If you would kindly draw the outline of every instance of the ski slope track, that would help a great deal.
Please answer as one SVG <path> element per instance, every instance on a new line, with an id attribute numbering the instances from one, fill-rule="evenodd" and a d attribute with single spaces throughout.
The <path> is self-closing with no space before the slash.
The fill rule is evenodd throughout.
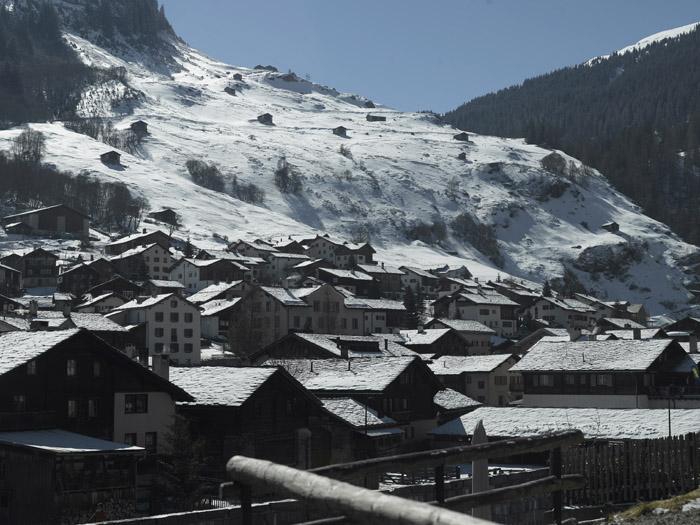
<path id="1" fill-rule="evenodd" d="M 688 308 L 695 269 L 678 262 L 692 260 L 698 249 L 681 241 L 664 225 L 644 216 L 636 205 L 614 190 L 595 170 L 581 183 L 570 182 L 560 197 L 543 198 L 546 188 L 559 179 L 541 168 L 540 160 L 552 151 L 515 140 L 470 134 L 468 143 L 453 139 L 457 131 L 429 113 L 402 113 L 379 104 L 372 110 L 364 106 L 368 99 L 322 86 L 292 75 L 232 66 L 217 61 L 168 36 L 174 57 L 166 63 L 122 46 L 119 56 L 67 32 L 64 36 L 88 65 L 127 68 L 129 88 L 117 83 L 91 87 L 83 93 L 79 110 L 84 117 L 103 117 L 122 130 L 138 119 L 147 121 L 149 133 L 134 156 L 122 151 L 122 167 L 102 165 L 98 155 L 114 148 L 66 129 L 61 122 L 30 124 L 46 136 L 45 162 L 78 175 L 82 171 L 101 180 L 124 182 L 131 191 L 148 199 L 152 212 L 169 206 L 181 216 L 182 228 L 174 234 L 202 248 L 223 246 L 220 236 L 229 238 L 285 238 L 290 235 L 324 232 L 349 240 L 359 231 L 369 232 L 378 259 L 394 265 L 408 264 L 431 268 L 443 264 L 465 264 L 477 277 L 488 278 L 509 275 L 537 282 L 563 275 L 565 264 L 590 292 L 611 300 L 621 299 L 644 303 L 653 314 Z M 407 240 L 403 231 L 417 222 L 450 221 L 464 211 L 494 229 L 506 265 L 498 269 L 482 253 L 450 233 L 440 246 Z M 189 158 L 217 164 L 224 175 L 262 188 L 267 196 L 260 206 L 194 185 L 184 165 Z M 587 249 L 587 261 L 627 243 L 640 247 L 639 260 L 627 262 L 623 274 L 611 278 L 575 269 L 574 261 Z M 282 156 L 302 179 L 302 189 L 297 195 L 281 194 L 274 183 L 274 172 Z M 9 150 L 10 142 L 22 129 L 0 131 L 0 149 Z M 266 112 L 273 115 L 273 125 L 260 124 L 255 117 Z M 600 227 L 615 220 L 621 231 L 613 235 Z M 385 116 L 387 122 L 367 122 L 366 114 Z M 348 127 L 347 138 L 333 135 L 332 128 Z M 223 91 L 227 86 L 236 90 L 235 96 Z M 580 166 L 577 160 L 561 154 L 568 161 Z M 235 73 L 242 74 L 242 81 L 232 80 Z M 340 154 L 341 145 L 351 153 Z"/>

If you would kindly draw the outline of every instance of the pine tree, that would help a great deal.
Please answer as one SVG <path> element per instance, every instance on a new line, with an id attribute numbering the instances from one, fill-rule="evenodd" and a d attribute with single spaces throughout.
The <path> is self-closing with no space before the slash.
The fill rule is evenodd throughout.
<path id="1" fill-rule="evenodd" d="M 404 293 L 403 302 L 406 310 L 404 324 L 409 329 L 415 329 L 418 327 L 420 320 L 416 299 L 413 290 L 410 286 L 407 286 Z"/>
<path id="2" fill-rule="evenodd" d="M 194 255 L 194 250 L 189 238 L 188 238 L 185 245 L 183 249 L 183 253 L 185 258 L 192 258 Z"/>
<path id="3" fill-rule="evenodd" d="M 542 291 L 542 295 L 545 297 L 551 297 L 552 295 L 552 291 L 551 286 L 548 280 L 545 280 Z"/>

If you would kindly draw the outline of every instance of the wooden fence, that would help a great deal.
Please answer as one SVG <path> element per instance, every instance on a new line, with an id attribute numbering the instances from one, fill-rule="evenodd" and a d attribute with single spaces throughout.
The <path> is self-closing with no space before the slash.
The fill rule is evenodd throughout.
<path id="1" fill-rule="evenodd" d="M 621 503 L 661 499 L 688 492 L 697 488 L 700 481 L 700 434 L 688 434 L 683 436 L 646 440 L 631 440 L 615 442 L 591 442 L 562 449 L 563 473 L 577 473 L 585 475 L 586 483 L 584 487 L 566 492 L 564 496 L 567 505 L 596 505 L 608 503 Z"/>

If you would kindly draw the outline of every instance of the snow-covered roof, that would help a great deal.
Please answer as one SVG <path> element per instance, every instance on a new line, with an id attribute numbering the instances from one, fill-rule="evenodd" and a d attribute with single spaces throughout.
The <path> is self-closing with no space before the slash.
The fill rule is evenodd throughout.
<path id="1" fill-rule="evenodd" d="M 138 446 L 127 445 L 75 433 L 59 429 L 37 430 L 9 432 L 0 432 L 0 442 L 29 447 L 55 453 L 143 453 L 145 449 Z"/>
<path id="2" fill-rule="evenodd" d="M 357 267 L 363 271 L 369 274 L 385 274 L 400 275 L 404 275 L 404 272 L 399 269 L 395 267 L 382 264 L 357 264 Z"/>
<path id="3" fill-rule="evenodd" d="M 416 330 L 400 330 L 399 334 L 403 337 L 405 345 L 430 345 L 436 342 L 444 336 L 451 332 L 452 328 L 445 328 L 443 329 L 424 329 L 420 331 Z"/>
<path id="4" fill-rule="evenodd" d="M 149 279 L 149 283 L 156 287 L 161 288 L 173 288 L 184 289 L 185 285 L 178 281 L 172 280 Z"/>
<path id="5" fill-rule="evenodd" d="M 111 242 L 106 245 L 108 246 L 116 246 L 143 238 L 154 233 L 158 232 L 165 234 L 159 230 L 154 231 L 145 233 L 135 233 L 121 238 Z"/>
<path id="6" fill-rule="evenodd" d="M 459 293 L 459 297 L 472 302 L 478 305 L 511 306 L 519 306 L 519 304 L 496 292 L 491 292 L 484 290 L 480 293 L 471 293 L 467 291 Z"/>
<path id="7" fill-rule="evenodd" d="M 269 254 L 269 257 L 275 258 L 286 259 L 292 259 L 309 260 L 310 258 L 309 256 L 304 254 L 290 253 L 282 253 L 274 251 Z"/>
<path id="8" fill-rule="evenodd" d="M 310 306 L 304 299 L 299 296 L 302 294 L 307 295 L 319 287 L 314 287 L 314 289 L 292 289 L 280 287 L 261 286 L 260 289 L 267 293 L 277 300 L 287 306 Z"/>
<path id="9" fill-rule="evenodd" d="M 406 309 L 402 302 L 388 299 L 379 299 L 357 298 L 353 301 L 350 301 L 351 297 L 345 300 L 346 307 L 350 303 L 352 303 L 352 307 L 359 307 L 364 304 L 365 309 L 381 311 L 387 310 L 398 311 L 405 311 Z"/>
<path id="10" fill-rule="evenodd" d="M 524 357 L 510 370 L 519 372 L 550 371 L 646 371 L 656 359 L 674 342 L 669 339 L 657 339 L 655 340 L 622 340 L 567 342 L 548 342 L 540 341 L 532 347 Z"/>
<path id="11" fill-rule="evenodd" d="M 457 410 L 465 408 L 470 408 L 482 406 L 483 404 L 455 390 L 447 388 L 448 389 L 441 390 L 436 393 L 433 399 L 433 403 L 444 410 Z"/>
<path id="12" fill-rule="evenodd" d="M 493 329 L 477 321 L 472 320 L 456 319 L 437 318 L 434 320 L 460 332 L 479 333 L 490 335 L 497 333 Z"/>
<path id="13" fill-rule="evenodd" d="M 634 339 L 634 330 L 624 329 L 622 330 L 606 330 L 606 334 L 613 335 L 619 339 L 623 339 L 628 340 Z M 651 339 L 657 337 L 661 332 L 662 336 L 664 333 L 662 329 L 658 328 L 640 329 L 640 339 Z"/>
<path id="14" fill-rule="evenodd" d="M 223 406 L 239 407 L 277 371 L 277 367 L 236 367 L 214 366 L 186 367 L 185 368 L 171 367 L 169 374 L 170 381 L 190 394 L 196 399 L 192 402 L 179 402 L 178 404 L 192 405 Z"/>
<path id="15" fill-rule="evenodd" d="M 633 320 L 624 318 L 602 318 L 599 322 L 605 321 L 606 322 L 621 329 L 625 329 L 630 330 L 636 328 L 642 329 L 646 327 L 645 326 Z"/>
<path id="16" fill-rule="evenodd" d="M 365 392 L 381 392 L 390 384 L 418 358 L 412 357 L 388 357 L 383 359 L 363 358 L 346 360 L 342 359 L 307 360 L 271 360 L 267 364 L 280 364 L 307 388 L 312 391 Z"/>
<path id="17" fill-rule="evenodd" d="M 53 298 L 54 302 L 61 301 L 72 301 L 76 298 L 75 297 L 72 293 L 62 293 L 58 292 L 53 294 Z"/>
<path id="18" fill-rule="evenodd" d="M 387 416 L 379 418 L 377 412 L 368 406 L 348 397 L 330 398 L 321 397 L 324 406 L 327 410 L 345 421 L 355 428 L 370 428 L 398 424 L 395 420 Z"/>
<path id="19" fill-rule="evenodd" d="M 362 272 L 357 272 L 353 270 L 337 269 L 323 268 L 322 271 L 329 274 L 339 278 L 346 279 L 358 280 L 363 281 L 371 281 L 374 279 L 369 275 Z"/>
<path id="20" fill-rule="evenodd" d="M 539 436 L 548 433 L 572 429 L 580 429 L 586 439 L 650 439 L 668 437 L 669 431 L 669 411 L 665 409 L 612 409 L 590 408 L 534 408 L 512 407 L 480 407 L 427 433 L 435 435 L 460 436 L 470 436 L 479 420 L 483 422 L 487 435 L 497 437 Z M 670 409 L 671 428 L 673 435 L 680 435 L 700 432 L 700 420 L 696 409 Z"/>
<path id="21" fill-rule="evenodd" d="M 234 281 L 230 283 L 216 283 L 211 285 L 188 297 L 189 301 L 195 304 L 202 304 L 210 301 L 215 297 L 226 292 L 242 283 L 242 281 Z"/>
<path id="22" fill-rule="evenodd" d="M 439 278 L 432 274 L 428 271 L 420 268 L 409 266 L 402 266 L 398 269 L 406 272 L 410 272 L 423 278 L 433 279 L 437 279 Z"/>
<path id="23" fill-rule="evenodd" d="M 67 329 L 69 330 L 28 332 L 24 331 L 16 331 L 4 333 L 0 335 L 0 375 L 4 374 L 34 359 L 59 344 L 67 340 L 78 333 L 79 329 Z"/>
<path id="24" fill-rule="evenodd" d="M 403 356 L 414 357 L 420 355 L 415 352 L 379 334 L 377 335 L 359 336 L 328 334 L 306 333 L 296 333 L 295 336 L 319 347 L 341 358 L 341 351 L 336 342 L 339 340 L 348 347 L 348 357 L 396 357 Z M 363 351 L 359 345 L 353 345 L 353 343 L 367 343 L 369 342 L 377 344 L 377 351 Z"/>
<path id="25" fill-rule="evenodd" d="M 210 316 L 215 315 L 220 312 L 238 303 L 242 299 L 239 297 L 235 297 L 237 298 L 225 299 L 213 300 L 206 303 L 200 305 L 201 313 L 202 317 Z"/>
<path id="26" fill-rule="evenodd" d="M 1 321 L 20 330 L 29 330 L 30 326 L 30 321 L 27 319 L 15 317 L 7 316 L 0 316 L 0 321 Z"/>
<path id="27" fill-rule="evenodd" d="M 564 310 L 582 313 L 595 313 L 596 309 L 585 303 L 571 298 L 566 298 L 547 296 L 542 296 L 541 299 L 547 301 L 552 304 L 559 307 Z"/>
<path id="28" fill-rule="evenodd" d="M 127 329 L 111 320 L 98 313 L 90 313 L 70 312 L 70 318 L 76 326 L 78 328 L 84 328 L 90 331 L 127 332 Z"/>
<path id="29" fill-rule="evenodd" d="M 110 261 L 121 260 L 132 256 L 139 255 L 159 244 L 157 243 L 151 243 L 149 244 L 132 248 L 118 255 L 113 256 L 108 259 Z"/>
<path id="30" fill-rule="evenodd" d="M 95 305 L 95 304 L 112 296 L 120 297 L 118 293 L 114 292 L 109 292 L 95 297 L 91 297 L 84 302 L 76 306 L 76 310 L 77 309 L 83 308 Z M 82 296 L 85 298 L 87 296 Z"/>
<path id="31" fill-rule="evenodd" d="M 427 363 L 434 373 L 439 376 L 452 375 L 458 375 L 462 373 L 488 373 L 500 366 L 512 356 L 508 354 L 494 354 L 496 355 L 454 356 L 444 356 L 432 360 L 432 363 Z"/>
<path id="32" fill-rule="evenodd" d="M 120 311 L 134 309 L 142 309 L 151 307 L 157 304 L 169 297 L 176 295 L 172 293 L 168 293 L 166 294 L 161 294 L 153 296 L 145 297 L 140 297 L 124 304 L 114 309 L 115 312 Z"/>

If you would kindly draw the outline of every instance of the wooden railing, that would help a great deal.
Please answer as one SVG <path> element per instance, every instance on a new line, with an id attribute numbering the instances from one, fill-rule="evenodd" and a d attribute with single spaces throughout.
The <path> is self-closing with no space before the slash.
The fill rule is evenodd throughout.
<path id="1" fill-rule="evenodd" d="M 364 523 L 399 524 L 482 524 L 487 522 L 456 512 L 549 493 L 553 494 L 553 520 L 561 524 L 562 510 L 561 491 L 581 488 L 585 485 L 581 474 L 562 475 L 561 448 L 583 442 L 583 434 L 578 430 L 569 430 L 537 437 L 518 438 L 477 445 L 471 445 L 392 456 L 330 466 L 304 471 L 266 461 L 236 455 L 228 461 L 227 470 L 232 482 L 221 485 L 222 499 L 241 498 L 242 525 L 252 525 L 252 492 L 254 488 L 307 502 L 315 509 L 337 517 L 319 521 L 330 523 L 338 520 L 340 515 Z M 445 467 L 448 465 L 550 450 L 550 476 L 518 485 L 474 494 L 445 498 Z M 418 502 L 385 494 L 346 483 L 389 472 L 409 472 L 431 467 L 435 473 L 435 501 L 428 503 Z"/>

